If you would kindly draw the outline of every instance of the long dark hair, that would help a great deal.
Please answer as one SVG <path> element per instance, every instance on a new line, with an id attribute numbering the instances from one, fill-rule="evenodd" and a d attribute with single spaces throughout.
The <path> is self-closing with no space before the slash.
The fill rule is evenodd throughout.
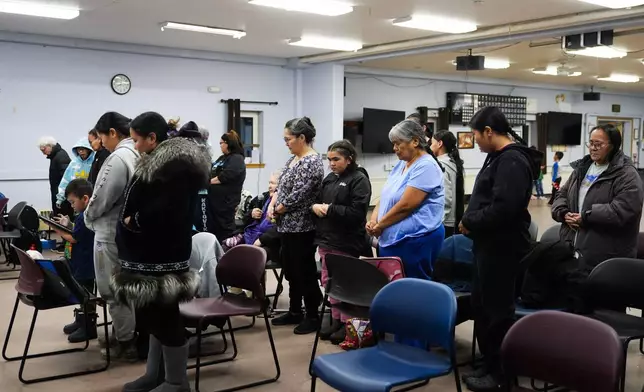
<path id="1" fill-rule="evenodd" d="M 355 148 L 351 142 L 347 140 L 341 140 L 333 143 L 328 147 L 328 152 L 334 151 L 340 154 L 346 159 L 350 159 L 351 163 L 347 167 L 347 171 L 352 171 L 357 169 L 358 165 L 356 161 L 357 157 L 357 152 Z"/>
<path id="2" fill-rule="evenodd" d="M 440 130 L 434 133 L 433 138 L 438 141 L 441 141 L 451 161 L 456 165 L 457 169 L 455 205 L 455 222 L 456 226 L 460 221 L 464 213 L 464 163 L 460 156 L 457 144 L 457 140 L 454 134 L 448 130 Z"/>
<path id="3" fill-rule="evenodd" d="M 100 134 L 109 135 L 110 129 L 114 129 L 119 137 L 124 138 L 130 137 L 130 124 L 131 120 L 117 112 L 106 112 L 100 117 L 95 126 L 93 130 Z M 97 137 L 99 135 L 94 135 Z"/>
<path id="4" fill-rule="evenodd" d="M 227 144 L 228 148 L 229 154 L 237 154 L 244 155 L 244 149 L 242 143 L 238 134 L 233 130 L 231 130 L 222 135 L 221 140 Z"/>
<path id="5" fill-rule="evenodd" d="M 590 133 L 598 129 L 603 130 L 606 134 L 609 140 L 612 147 L 611 151 L 608 155 L 608 162 L 611 162 L 617 153 L 621 151 L 622 143 L 622 136 L 618 129 L 612 124 L 607 124 L 594 127 Z M 562 155 L 563 158 L 563 152 Z"/>
<path id="6" fill-rule="evenodd" d="M 528 146 L 524 139 L 519 136 L 511 127 L 506 117 L 499 108 L 493 106 L 489 106 L 479 110 L 472 118 L 469 124 L 470 128 L 481 131 L 482 132 L 487 126 L 494 132 L 501 135 L 509 135 L 516 141 L 523 145 Z"/>

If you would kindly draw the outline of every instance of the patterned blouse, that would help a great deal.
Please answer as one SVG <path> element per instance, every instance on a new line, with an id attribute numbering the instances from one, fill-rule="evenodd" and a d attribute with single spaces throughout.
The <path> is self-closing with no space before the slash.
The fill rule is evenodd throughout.
<path id="1" fill-rule="evenodd" d="M 292 167 L 290 167 L 291 162 L 295 159 L 295 156 L 291 157 L 287 162 L 280 178 L 277 190 L 278 196 L 275 206 L 281 204 L 289 210 L 284 214 L 277 216 L 277 231 L 283 233 L 298 233 L 314 231 L 315 227 L 311 207 L 315 202 L 320 189 L 324 174 L 323 163 L 320 154 L 314 154 L 303 157 Z"/>

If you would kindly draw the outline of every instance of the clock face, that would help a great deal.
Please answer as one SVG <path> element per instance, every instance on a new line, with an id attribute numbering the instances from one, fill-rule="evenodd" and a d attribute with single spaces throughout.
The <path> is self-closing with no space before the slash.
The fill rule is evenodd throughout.
<path id="1" fill-rule="evenodd" d="M 131 82 L 128 76 L 121 74 L 117 74 L 112 78 L 111 85 L 112 89 L 116 94 L 123 95 L 127 94 L 131 88 Z"/>

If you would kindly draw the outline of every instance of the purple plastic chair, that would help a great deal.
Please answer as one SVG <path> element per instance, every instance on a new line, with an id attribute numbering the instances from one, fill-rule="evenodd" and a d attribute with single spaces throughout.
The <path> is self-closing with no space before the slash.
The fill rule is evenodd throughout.
<path id="1" fill-rule="evenodd" d="M 623 363 L 623 346 L 616 332 L 606 324 L 589 318 L 564 312 L 543 310 L 526 316 L 515 323 L 506 336 L 502 345 L 501 354 L 503 366 L 506 373 L 508 386 L 513 385 L 517 377 L 528 377 L 580 392 L 614 392 L 619 390 Z M 513 391 L 527 391 L 529 390 L 517 387 Z"/>
<path id="2" fill-rule="evenodd" d="M 222 296 L 215 298 L 196 298 L 190 302 L 180 305 L 181 314 L 187 326 L 196 328 L 197 334 L 197 349 L 196 364 L 188 367 L 196 369 L 195 390 L 199 392 L 200 371 L 201 367 L 231 361 L 237 357 L 237 346 L 230 318 L 234 316 L 258 316 L 263 315 L 276 369 L 276 375 L 271 378 L 236 387 L 226 389 L 222 391 L 230 392 L 275 382 L 279 379 L 281 372 L 268 314 L 269 302 L 265 295 L 264 278 L 267 259 L 267 252 L 262 248 L 250 245 L 239 245 L 226 252 L 217 265 L 216 270 L 217 280 L 221 287 Z M 200 350 L 203 329 L 211 324 L 221 328 L 222 336 L 229 331 L 234 352 L 231 357 L 202 363 Z M 228 293 L 224 287 L 235 287 L 253 292 L 253 298 Z M 224 331 L 223 326 L 228 323 L 228 330 Z"/>
<path id="3" fill-rule="evenodd" d="M 15 287 L 17 294 L 6 335 L 2 351 L 2 357 L 7 361 L 21 361 L 18 376 L 20 381 L 25 384 L 29 384 L 68 378 L 78 376 L 92 374 L 107 370 L 110 363 L 110 356 L 108 347 L 104 366 L 97 369 L 79 371 L 33 379 L 25 379 L 23 375 L 27 360 L 32 359 L 84 351 L 89 347 L 89 340 L 84 341 L 84 347 L 34 354 L 29 354 L 29 350 L 34 331 L 37 318 L 39 311 L 66 306 L 73 304 L 60 301 L 56 304 L 49 300 L 52 293 L 47 294 L 45 287 L 49 279 L 41 267 L 24 251 L 12 245 L 13 249 L 16 253 L 21 266 L 20 274 Z M 33 315 L 22 355 L 11 357 L 7 355 L 7 351 L 18 308 L 20 302 L 33 308 Z M 88 301 L 79 305 L 86 306 L 91 301 L 103 307 L 103 317 L 107 320 L 107 312 L 105 303 L 96 297 L 88 297 Z M 72 282 L 66 282 L 66 277 L 60 276 L 61 280 L 56 283 L 67 285 L 78 283 Z M 105 332 L 107 339 L 109 339 L 109 333 L 106 325 Z"/>

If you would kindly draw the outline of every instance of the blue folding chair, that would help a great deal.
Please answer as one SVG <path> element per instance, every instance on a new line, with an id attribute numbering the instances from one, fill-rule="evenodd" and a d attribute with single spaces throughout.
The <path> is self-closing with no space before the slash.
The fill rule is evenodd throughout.
<path id="1" fill-rule="evenodd" d="M 426 385 L 428 380 L 446 375 L 453 371 L 458 392 L 462 390 L 456 365 L 454 335 L 456 316 L 456 297 L 450 288 L 440 283 L 412 278 L 405 278 L 393 282 L 385 286 L 375 297 L 370 309 L 370 319 L 373 332 L 379 336 L 389 333 L 407 339 L 425 340 L 431 347 L 440 346 L 448 352 L 447 356 L 419 348 L 380 339 L 377 346 L 346 352 L 323 355 L 315 358 L 312 369 L 311 391 L 315 391 L 317 377 L 332 387 L 343 392 L 386 392 L 396 387 L 412 384 L 410 389 Z"/>

